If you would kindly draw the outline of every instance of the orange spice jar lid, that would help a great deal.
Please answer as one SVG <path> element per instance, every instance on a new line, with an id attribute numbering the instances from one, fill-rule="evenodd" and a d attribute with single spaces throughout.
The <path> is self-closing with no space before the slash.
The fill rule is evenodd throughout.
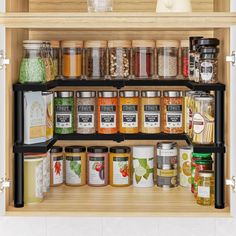
<path id="1" fill-rule="evenodd" d="M 126 48 L 131 48 L 131 41 L 129 40 L 111 40 L 109 41 L 108 42 L 108 47 L 111 48 L 121 47 Z"/>
<path id="2" fill-rule="evenodd" d="M 132 42 L 132 46 L 133 48 L 138 47 L 147 47 L 154 48 L 155 46 L 155 41 L 153 40 L 133 40 Z"/>
<path id="3" fill-rule="evenodd" d="M 67 41 L 62 41 L 61 45 L 63 49 L 64 48 L 83 48 L 83 41 L 79 40 L 78 41 L 74 40 L 71 40 Z"/>
<path id="4" fill-rule="evenodd" d="M 103 40 L 87 40 L 89 41 L 85 41 L 84 46 L 84 48 L 107 48 L 107 41 Z"/>
<path id="5" fill-rule="evenodd" d="M 179 46 L 179 41 L 177 40 L 156 40 L 156 46 L 157 48 L 164 47 L 174 47 L 178 48 Z"/>

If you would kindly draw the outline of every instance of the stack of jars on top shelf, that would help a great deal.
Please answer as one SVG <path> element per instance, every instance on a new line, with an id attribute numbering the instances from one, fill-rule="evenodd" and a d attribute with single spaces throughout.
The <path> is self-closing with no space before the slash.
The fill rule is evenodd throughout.
<path id="1" fill-rule="evenodd" d="M 23 41 L 25 51 L 25 55 L 22 61 L 20 73 L 20 83 L 35 82 L 43 82 L 52 80 L 56 78 L 73 79 L 188 79 L 188 78 L 197 82 L 208 83 L 213 83 L 217 81 L 217 61 L 219 40 L 214 38 L 210 39 L 205 39 L 201 37 L 191 37 L 190 40 L 184 40 L 180 41 L 176 40 L 113 40 L 107 41 L 103 40 L 75 41 L 54 41 L 48 42 L 32 40 Z"/>

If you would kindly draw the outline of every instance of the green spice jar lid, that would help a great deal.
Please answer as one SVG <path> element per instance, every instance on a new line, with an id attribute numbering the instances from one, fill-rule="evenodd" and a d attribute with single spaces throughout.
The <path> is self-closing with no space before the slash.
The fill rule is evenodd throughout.
<path id="1" fill-rule="evenodd" d="M 65 152 L 68 153 L 78 153 L 85 152 L 86 151 L 86 147 L 84 146 L 68 146 L 66 147 L 65 148 Z"/>
<path id="2" fill-rule="evenodd" d="M 212 154 L 213 153 L 192 153 L 192 156 L 198 158 L 211 158 Z"/>
<path id="3" fill-rule="evenodd" d="M 59 153 L 63 152 L 63 148 L 60 146 L 53 146 L 50 151 L 50 153 Z"/>
<path id="4" fill-rule="evenodd" d="M 125 153 L 130 153 L 131 152 L 131 148 L 126 146 L 113 146 L 115 147 L 111 147 L 110 150 L 111 153 L 122 153 L 120 154 Z"/>
<path id="5" fill-rule="evenodd" d="M 58 98 L 70 98 L 74 96 L 74 92 L 70 91 L 71 92 L 62 91 L 58 91 L 60 92 L 55 92 L 55 97 Z"/>
<path id="6" fill-rule="evenodd" d="M 107 153 L 108 151 L 108 147 L 104 146 L 91 146 L 87 148 L 87 152 L 92 153 Z"/>

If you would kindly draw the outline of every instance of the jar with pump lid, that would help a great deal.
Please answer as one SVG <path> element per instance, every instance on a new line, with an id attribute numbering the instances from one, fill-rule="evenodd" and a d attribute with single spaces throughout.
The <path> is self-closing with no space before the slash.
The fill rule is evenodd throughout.
<path id="1" fill-rule="evenodd" d="M 111 78 L 118 79 L 129 78 L 130 74 L 130 65 L 131 45 L 131 41 L 127 40 L 110 40 L 112 41 L 108 41 L 109 55 L 109 74 Z"/>
<path id="2" fill-rule="evenodd" d="M 188 78 L 189 74 L 189 40 L 181 40 L 180 44 L 181 48 L 181 75 L 186 79 Z"/>
<path id="3" fill-rule="evenodd" d="M 175 40 L 158 40 L 156 41 L 157 55 L 157 74 L 160 79 L 164 79 L 168 78 L 173 79 L 177 77 L 178 73 L 178 65 L 179 45 L 179 41 Z"/>
<path id="4" fill-rule="evenodd" d="M 119 104 L 119 129 L 120 133 L 138 133 L 139 131 L 139 91 L 120 91 Z"/>
<path id="5" fill-rule="evenodd" d="M 141 91 L 140 106 L 140 121 L 141 119 L 140 131 L 143 133 L 160 133 L 161 131 L 160 111 L 161 105 L 161 92 L 159 91 Z"/>
<path id="6" fill-rule="evenodd" d="M 62 49 L 62 71 L 62 75 L 67 78 L 73 79 L 80 78 L 82 74 L 82 63 L 83 45 L 83 41 L 62 41 L 62 45 L 61 43 Z"/>
<path id="7" fill-rule="evenodd" d="M 23 40 L 24 53 L 24 57 L 23 57 L 21 62 L 20 71 L 19 82 L 23 84 L 25 83 L 29 83 L 42 82 L 40 83 L 46 82 L 46 69 L 43 58 L 42 51 L 42 47 L 43 41 L 29 40 L 25 40 L 24 42 Z"/>
<path id="8" fill-rule="evenodd" d="M 96 114 L 96 92 L 94 91 L 78 91 L 77 94 L 76 110 L 77 114 L 76 116 L 77 118 L 77 133 L 82 134 L 92 134 L 96 132 L 97 117 Z"/>
<path id="9" fill-rule="evenodd" d="M 133 56 L 132 64 L 133 74 L 135 78 L 143 78 L 147 79 L 148 78 L 152 78 L 154 75 L 154 69 L 155 45 L 155 41 L 151 40 L 133 40 L 132 43 L 133 53 L 132 58 Z"/>
<path id="10" fill-rule="evenodd" d="M 51 48 L 51 53 L 53 62 L 54 70 L 54 76 L 57 77 L 60 75 L 61 75 L 61 56 L 60 41 L 52 40 L 51 42 L 50 40 Z"/>

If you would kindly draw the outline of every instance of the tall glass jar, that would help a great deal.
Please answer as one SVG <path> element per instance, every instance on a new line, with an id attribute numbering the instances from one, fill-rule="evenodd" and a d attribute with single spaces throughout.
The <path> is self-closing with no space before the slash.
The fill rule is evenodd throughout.
<path id="1" fill-rule="evenodd" d="M 154 57 L 155 41 L 151 40 L 134 40 L 132 41 L 133 55 L 132 66 L 134 78 L 152 78 L 154 74 Z"/>
<path id="2" fill-rule="evenodd" d="M 58 41 L 52 40 L 54 41 L 50 41 L 51 45 L 51 53 L 53 62 L 54 70 L 54 76 L 57 77 L 60 75 L 61 75 L 61 55 L 60 42 Z"/>
<path id="3" fill-rule="evenodd" d="M 44 62 L 42 55 L 42 46 L 43 42 L 42 41 L 30 40 L 26 40 L 24 41 L 23 42 L 24 52 L 24 56 L 21 62 L 19 81 L 19 82 L 23 84 L 25 83 L 38 82 L 46 82 L 46 70 Z"/>
<path id="4" fill-rule="evenodd" d="M 65 78 L 76 79 L 80 78 L 82 74 L 82 59 L 83 41 L 62 41 L 62 66 L 62 74 Z"/>
<path id="5" fill-rule="evenodd" d="M 127 40 L 110 40 L 112 41 L 108 41 L 109 55 L 109 74 L 111 78 L 118 79 L 128 78 L 130 75 L 130 59 L 131 45 L 131 41 Z"/>
<path id="6" fill-rule="evenodd" d="M 157 55 L 157 74 L 160 79 L 173 79 L 177 77 L 178 73 L 178 65 L 179 45 L 179 41 L 175 40 L 158 40 L 156 41 Z"/>
<path id="7" fill-rule="evenodd" d="M 55 72 L 53 60 L 51 52 L 52 48 L 51 50 L 51 43 L 47 41 L 46 44 L 46 54 L 49 62 L 50 70 L 50 80 L 54 80 L 55 78 Z"/>
<path id="8" fill-rule="evenodd" d="M 77 116 L 77 133 L 82 134 L 92 134 L 96 132 L 96 92 L 94 91 L 80 91 L 78 92 L 77 93 L 77 105 L 76 109 L 77 113 L 76 118 Z"/>
<path id="9" fill-rule="evenodd" d="M 89 79 L 96 79 L 105 78 L 107 74 L 107 41 L 86 41 L 85 44 L 85 76 Z"/>
<path id="10" fill-rule="evenodd" d="M 180 44 L 181 46 L 181 75 L 186 79 L 188 78 L 189 74 L 189 40 L 181 40 Z"/>
<path id="11" fill-rule="evenodd" d="M 113 0 L 87 0 L 88 8 L 88 12 L 111 12 L 113 9 Z"/>

